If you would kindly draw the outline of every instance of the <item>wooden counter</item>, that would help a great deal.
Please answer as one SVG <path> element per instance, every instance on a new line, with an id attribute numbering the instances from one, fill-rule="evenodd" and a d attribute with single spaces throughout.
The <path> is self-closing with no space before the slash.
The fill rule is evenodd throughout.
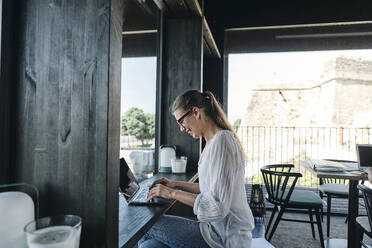
<path id="1" fill-rule="evenodd" d="M 169 203 L 161 206 L 136 206 L 128 205 L 124 197 L 119 193 L 119 247 L 133 247 L 138 241 L 152 226 L 170 207 L 174 204 L 175 200 L 170 200 Z M 160 173 L 153 176 L 152 178 L 144 180 L 140 185 L 145 186 L 159 178 L 166 177 L 172 180 L 180 181 L 184 181 L 195 182 L 197 178 L 197 174 L 194 172 L 193 173 L 179 174 L 168 174 Z"/>

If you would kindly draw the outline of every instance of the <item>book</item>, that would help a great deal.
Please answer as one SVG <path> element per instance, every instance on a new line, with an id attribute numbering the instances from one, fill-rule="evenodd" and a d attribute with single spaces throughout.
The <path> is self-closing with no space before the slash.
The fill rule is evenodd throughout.
<path id="1" fill-rule="evenodd" d="M 341 163 L 334 161 L 319 159 L 317 159 L 309 158 L 310 165 L 312 165 L 314 170 L 316 171 L 320 171 L 339 172 L 344 171 L 348 168 L 346 166 Z"/>

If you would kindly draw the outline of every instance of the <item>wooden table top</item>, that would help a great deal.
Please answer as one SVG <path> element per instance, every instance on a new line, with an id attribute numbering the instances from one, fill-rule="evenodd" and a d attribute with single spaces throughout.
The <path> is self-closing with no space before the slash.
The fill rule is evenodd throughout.
<path id="1" fill-rule="evenodd" d="M 138 206 L 128 205 L 123 195 L 119 193 L 119 247 L 133 247 L 138 241 L 151 227 L 170 207 L 174 204 L 175 200 L 170 200 L 168 204 L 163 205 L 159 206 Z M 172 180 L 194 182 L 198 177 L 196 172 L 191 173 L 181 174 L 170 174 L 160 173 L 155 175 L 151 178 L 147 179 L 140 183 L 141 187 L 145 186 L 159 178 L 166 177 Z"/>
<path id="2" fill-rule="evenodd" d="M 349 168 L 354 168 L 357 170 L 353 171 L 332 172 L 318 171 L 314 170 L 312 166 L 309 161 L 303 160 L 301 160 L 299 164 L 307 169 L 314 175 L 318 178 L 333 178 L 337 179 L 358 180 L 367 180 L 368 176 L 366 172 L 358 171 L 357 164 L 358 163 L 350 162 L 341 162 L 342 164 L 347 166 Z"/>

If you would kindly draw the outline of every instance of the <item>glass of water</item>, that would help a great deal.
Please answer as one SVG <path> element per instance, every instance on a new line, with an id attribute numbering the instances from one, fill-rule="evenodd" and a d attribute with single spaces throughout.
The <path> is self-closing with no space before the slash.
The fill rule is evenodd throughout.
<path id="1" fill-rule="evenodd" d="M 82 221 L 79 216 L 71 215 L 63 215 L 59 216 L 55 216 L 47 217 L 35 220 L 31 222 L 25 226 L 24 230 L 26 237 L 27 244 L 29 248 L 78 248 L 80 243 L 81 227 Z"/>

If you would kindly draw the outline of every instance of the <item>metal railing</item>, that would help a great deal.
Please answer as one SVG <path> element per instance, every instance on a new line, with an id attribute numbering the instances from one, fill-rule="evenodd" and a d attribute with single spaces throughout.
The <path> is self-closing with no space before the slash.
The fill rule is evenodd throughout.
<path id="1" fill-rule="evenodd" d="M 142 142 L 134 136 L 120 136 L 120 145 L 122 149 L 127 148 L 139 147 L 143 146 Z M 155 140 L 154 138 L 152 139 L 145 139 L 144 142 L 144 147 L 154 147 L 155 145 Z"/>
<path id="2" fill-rule="evenodd" d="M 284 163 L 291 163 L 296 165 L 296 171 L 300 172 L 304 175 L 297 184 L 311 187 L 316 187 L 318 181 L 307 170 L 300 166 L 300 160 L 305 160 L 310 157 L 323 159 L 326 158 L 331 159 L 356 160 L 356 144 L 372 144 L 372 128 L 368 127 L 364 128 L 348 127 L 275 127 L 253 126 L 241 126 L 237 133 L 240 139 L 247 157 L 246 170 L 246 182 L 257 182 L 262 183 L 260 176 L 260 168 L 265 165 L 269 164 Z"/>

